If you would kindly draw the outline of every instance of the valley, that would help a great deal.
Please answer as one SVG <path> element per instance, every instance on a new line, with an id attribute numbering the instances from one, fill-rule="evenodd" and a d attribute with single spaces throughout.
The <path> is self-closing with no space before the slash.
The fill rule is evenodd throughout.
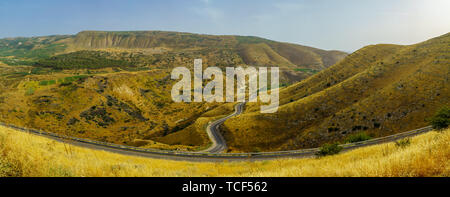
<path id="1" fill-rule="evenodd" d="M 209 146 L 210 142 L 205 130 L 207 123 L 233 112 L 235 103 L 176 103 L 171 100 L 170 91 L 176 81 L 170 79 L 170 72 L 174 67 L 181 66 L 192 68 L 193 58 L 202 58 L 205 66 L 273 66 L 282 63 L 281 73 L 281 82 L 285 85 L 299 81 L 313 74 L 310 70 L 319 70 L 327 67 L 344 57 L 346 53 L 335 51 L 328 51 L 297 45 L 277 42 L 255 37 L 229 36 L 215 36 L 173 32 L 108 32 L 86 31 L 74 35 L 0 39 L 1 74 L 0 79 L 0 122 L 52 132 L 64 135 L 145 148 L 192 151 L 199 150 Z M 290 56 L 288 50 L 296 50 L 306 58 L 299 59 Z"/>
<path id="2" fill-rule="evenodd" d="M 172 87 L 177 81 L 169 79 L 172 68 L 182 66 L 193 69 L 193 60 L 199 58 L 203 60 L 203 67 L 216 66 L 222 69 L 229 66 L 280 67 L 279 111 L 272 114 L 260 113 L 259 108 L 266 103 L 246 103 L 241 114 L 222 121 L 217 125 L 216 132 L 223 136 L 226 145 L 220 150 L 229 153 L 280 151 L 319 147 L 326 143 L 343 142 L 350 136 L 363 134 L 374 138 L 386 136 L 428 126 L 427 119 L 440 108 L 449 105 L 449 48 L 450 38 L 448 34 L 417 44 L 406 46 L 386 44 L 367 46 L 351 54 L 337 51 L 327 51 L 309 47 L 248 36 L 218 36 L 173 32 L 150 31 L 144 32 L 117 32 L 85 31 L 74 35 L 0 39 L 0 122 L 52 132 L 58 134 L 134 147 L 194 152 L 204 150 L 213 144 L 207 130 L 209 124 L 233 113 L 237 103 L 198 102 L 188 103 L 173 102 L 170 94 Z"/>

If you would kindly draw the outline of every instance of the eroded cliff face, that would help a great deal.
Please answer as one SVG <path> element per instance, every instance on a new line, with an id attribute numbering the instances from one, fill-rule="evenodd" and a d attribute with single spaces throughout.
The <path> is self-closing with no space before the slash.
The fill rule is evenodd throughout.
<path id="1" fill-rule="evenodd" d="M 174 32 L 152 31 L 117 32 L 87 31 L 79 32 L 74 39 L 74 45 L 79 47 L 92 48 L 112 48 L 116 47 L 123 48 L 145 48 L 164 47 L 181 49 L 185 48 L 206 47 L 218 47 L 233 46 L 237 44 L 237 40 L 232 38 L 234 36 L 222 36 L 200 35 L 195 34 Z"/>
<path id="2" fill-rule="evenodd" d="M 262 66 L 278 66 L 294 68 L 307 68 L 319 70 L 329 67 L 345 57 L 348 53 L 337 51 L 327 51 L 310 47 L 287 43 L 277 42 L 257 37 L 243 36 L 223 36 L 205 35 L 175 32 L 151 31 L 119 32 L 84 31 L 77 34 L 73 40 L 73 45 L 78 48 L 89 49 L 114 48 L 131 49 L 137 49 L 166 48 L 172 50 L 188 50 L 201 51 L 202 54 L 210 51 L 221 50 L 225 52 L 234 53 L 238 55 L 247 65 Z"/>

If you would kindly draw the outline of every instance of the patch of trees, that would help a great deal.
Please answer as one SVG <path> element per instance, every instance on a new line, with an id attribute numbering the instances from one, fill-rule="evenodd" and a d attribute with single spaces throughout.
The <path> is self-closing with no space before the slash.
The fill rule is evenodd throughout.
<path id="1" fill-rule="evenodd" d="M 444 129 L 448 127 L 450 123 L 450 107 L 446 106 L 444 106 L 432 117 L 429 120 L 433 128 L 439 130 Z"/>
<path id="2" fill-rule="evenodd" d="M 124 56 L 117 56 L 114 54 L 108 52 L 96 51 L 78 51 L 72 53 L 64 54 L 55 56 L 45 59 L 40 60 L 35 63 L 35 66 L 42 67 L 47 67 L 55 69 L 97 69 L 109 67 L 134 67 L 138 63 Z"/>

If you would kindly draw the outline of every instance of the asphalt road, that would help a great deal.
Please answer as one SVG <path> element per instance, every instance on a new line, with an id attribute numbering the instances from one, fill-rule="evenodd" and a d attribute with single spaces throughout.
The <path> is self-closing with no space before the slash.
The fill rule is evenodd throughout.
<path id="1" fill-rule="evenodd" d="M 212 145 L 208 148 L 205 150 L 199 152 L 216 153 L 220 153 L 226 150 L 227 149 L 226 142 L 222 135 L 221 135 L 219 127 L 228 119 L 234 116 L 236 116 L 242 113 L 245 105 L 245 101 L 244 103 L 240 103 L 236 105 L 235 106 L 235 111 L 234 113 L 227 116 L 218 120 L 214 121 L 207 126 L 206 130 L 211 141 L 212 141 Z"/>

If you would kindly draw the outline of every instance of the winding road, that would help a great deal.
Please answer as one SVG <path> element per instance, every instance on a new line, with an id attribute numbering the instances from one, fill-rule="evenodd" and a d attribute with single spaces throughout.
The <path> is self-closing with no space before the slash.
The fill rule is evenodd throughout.
<path id="1" fill-rule="evenodd" d="M 228 119 L 234 116 L 236 116 L 242 113 L 245 105 L 245 101 L 244 103 L 238 103 L 235 107 L 235 112 L 225 117 L 208 124 L 206 130 L 211 141 L 212 141 L 212 145 L 208 148 L 205 150 L 200 152 L 215 153 L 220 153 L 226 150 L 227 149 L 226 142 L 222 135 L 221 135 L 219 127 Z"/>
<path id="2" fill-rule="evenodd" d="M 87 139 L 61 135 L 54 133 L 34 129 L 26 128 L 0 122 L 0 125 L 16 130 L 42 136 L 58 141 L 71 144 L 76 146 L 98 150 L 102 150 L 125 155 L 138 156 L 152 158 L 175 160 L 192 161 L 212 161 L 214 162 L 228 160 L 236 161 L 243 160 L 263 160 L 281 158 L 285 157 L 296 158 L 310 157 L 315 155 L 319 150 L 319 148 L 304 149 L 287 151 L 265 152 L 243 153 L 223 153 L 227 148 L 225 141 L 219 130 L 220 125 L 228 119 L 242 113 L 245 103 L 240 103 L 235 106 L 235 112 L 225 117 L 210 123 L 207 127 L 207 132 L 212 142 L 211 147 L 199 152 L 189 152 L 166 150 L 143 148 L 115 144 Z M 346 151 L 362 147 L 394 141 L 404 138 L 410 137 L 433 130 L 431 126 L 425 127 L 384 137 L 376 138 L 364 141 L 339 145 Z"/>

